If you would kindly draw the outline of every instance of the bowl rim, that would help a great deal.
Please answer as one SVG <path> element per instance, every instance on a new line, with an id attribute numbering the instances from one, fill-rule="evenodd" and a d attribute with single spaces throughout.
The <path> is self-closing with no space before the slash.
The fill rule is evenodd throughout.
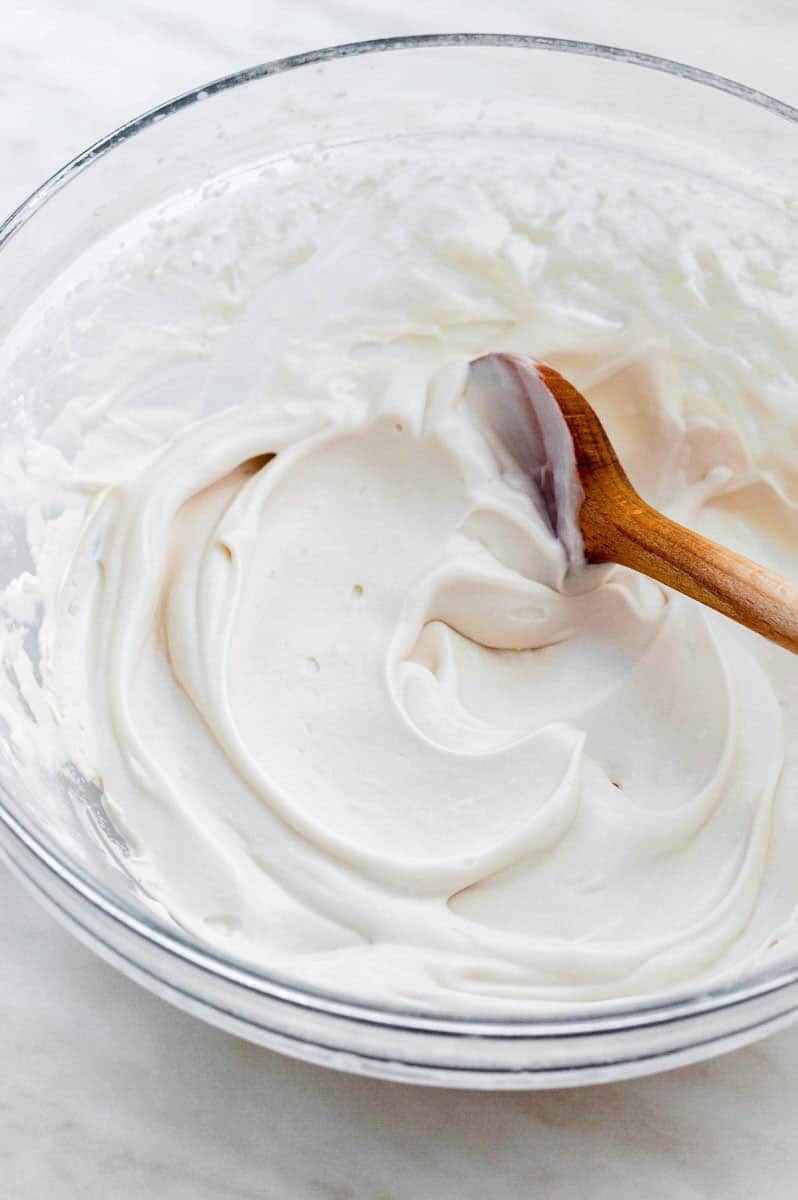
<path id="1" fill-rule="evenodd" d="M 126 907 L 113 893 L 42 842 L 36 832 L 17 815 L 5 789 L 0 786 L 0 823 L 16 844 L 62 884 L 125 931 L 213 977 L 246 990 L 300 1007 L 370 1025 L 379 1024 L 390 1028 L 487 1037 L 566 1037 L 671 1023 L 734 1006 L 798 983 L 798 961 L 756 969 L 737 982 L 721 982 L 706 988 L 680 988 L 664 995 L 598 1002 L 576 1002 L 537 1016 L 510 1013 L 498 1015 L 450 1013 L 431 1009 L 396 1008 L 290 980 L 235 959 L 200 944 L 152 914 L 145 919 Z M 489 47 L 538 50 L 612 61 L 669 75 L 728 94 L 798 125 L 798 107 L 724 76 L 674 60 L 610 45 L 545 36 L 485 33 L 440 33 L 371 39 L 330 46 L 260 63 L 184 92 L 140 114 L 90 145 L 53 173 L 0 223 L 0 250 L 60 190 L 100 158 L 155 123 L 228 90 L 292 70 L 355 56 L 412 49 Z"/>

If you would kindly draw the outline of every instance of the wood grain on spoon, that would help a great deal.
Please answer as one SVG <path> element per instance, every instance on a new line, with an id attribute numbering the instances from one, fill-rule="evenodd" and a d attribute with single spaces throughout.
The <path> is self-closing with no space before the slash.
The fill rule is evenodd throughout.
<path id="1" fill-rule="evenodd" d="M 633 488 L 599 420 L 586 398 L 553 368 L 537 362 L 537 371 L 554 397 L 570 429 L 584 498 L 578 516 L 588 561 L 618 563 L 638 571 L 718 611 L 793 652 L 798 654 L 798 585 L 671 520 L 644 502 Z"/>

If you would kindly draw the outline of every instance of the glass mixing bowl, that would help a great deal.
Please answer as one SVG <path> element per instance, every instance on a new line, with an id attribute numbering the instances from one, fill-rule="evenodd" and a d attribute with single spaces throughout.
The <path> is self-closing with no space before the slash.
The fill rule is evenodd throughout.
<path id="1" fill-rule="evenodd" d="M 307 160 L 356 141 L 467 136 L 479 125 L 534 139 L 567 135 L 613 151 L 638 147 L 679 169 L 700 169 L 736 189 L 781 199 L 798 190 L 798 111 L 761 93 L 690 67 L 620 49 L 544 38 L 484 35 L 438 35 L 391 39 L 320 50 L 245 70 L 200 88 L 143 115 L 91 147 L 41 186 L 0 228 L 0 378 L 4 392 L 0 413 L 4 439 L 18 434 L 19 422 L 51 422 L 72 397 L 67 380 L 47 387 L 49 361 L 65 280 L 79 284 L 83 257 L 142 213 L 259 164 L 307 153 Z M 100 799 L 76 770 L 42 771 L 35 785 L 19 771 L 10 736 L 0 749 L 0 842 L 11 867 L 66 927 L 110 962 L 164 999 L 242 1037 L 297 1057 L 346 1070 L 412 1082 L 489 1089 L 563 1086 L 617 1079 L 676 1066 L 739 1046 L 789 1023 L 798 1011 L 798 954 L 791 952 L 754 973 L 715 988 L 637 1002 L 492 1019 L 374 1007 L 353 997 L 317 991 L 224 957 L 189 937 L 146 900 L 106 852 L 109 830 Z M 11 580 L 29 565 L 23 498 L 6 477 L 0 497 L 0 577 Z M 6 678 L 1 712 L 7 728 L 36 719 Z M 32 400 L 14 385 L 21 357 L 41 384 Z"/>

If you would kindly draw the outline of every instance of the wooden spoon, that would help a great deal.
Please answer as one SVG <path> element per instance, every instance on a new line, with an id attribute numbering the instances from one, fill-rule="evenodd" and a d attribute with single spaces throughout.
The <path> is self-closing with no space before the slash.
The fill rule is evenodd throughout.
<path id="1" fill-rule="evenodd" d="M 558 405 L 571 433 L 579 477 L 584 495 L 578 515 L 587 560 L 594 562 L 612 562 L 628 566 L 718 611 L 789 650 L 798 654 L 798 585 L 671 520 L 645 503 L 633 488 L 598 417 L 585 397 L 552 367 L 535 362 L 535 368 Z"/>

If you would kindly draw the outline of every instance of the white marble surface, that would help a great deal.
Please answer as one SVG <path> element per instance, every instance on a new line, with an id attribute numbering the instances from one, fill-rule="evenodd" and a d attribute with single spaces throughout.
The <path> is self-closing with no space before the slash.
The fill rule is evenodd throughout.
<path id="1" fill-rule="evenodd" d="M 798 1028 L 714 1062 L 654 1078 L 573 1092 L 503 1095 L 429 1091 L 342 1076 L 280 1058 L 211 1029 L 146 995 L 67 937 L 0 866 L 0 1195 L 5 1200 L 140 1200 L 416 1200 L 627 1199 L 703 1200 L 795 1197 L 798 1166 Z M 520 0 L 492 5 L 465 0 L 84 0 L 5 0 L 0 6 L 0 210 L 7 210 L 50 171 L 105 130 L 167 96 L 243 65 L 314 46 L 368 36 L 459 28 L 548 34 L 611 42 L 678 58 L 727 74 L 798 104 L 798 3 L 794 0 L 608 0 Z"/>

